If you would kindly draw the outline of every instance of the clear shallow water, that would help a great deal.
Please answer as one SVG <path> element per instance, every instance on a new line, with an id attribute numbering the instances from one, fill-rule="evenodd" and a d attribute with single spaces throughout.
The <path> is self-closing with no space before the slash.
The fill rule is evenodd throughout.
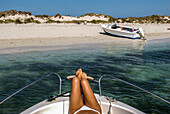
<path id="1" fill-rule="evenodd" d="M 168 40 L 165 41 L 161 40 L 159 41 L 155 41 L 149 42 L 144 45 L 140 43 L 138 44 L 137 42 L 132 45 L 117 46 L 111 45 L 107 45 L 90 47 L 77 49 L 59 50 L 55 51 L 37 52 L 33 52 L 16 54 L 0 55 L 0 100 L 25 85 L 43 76 L 53 72 L 56 72 L 64 78 L 68 75 L 74 74 L 78 68 L 82 68 L 88 75 L 93 76 L 96 80 L 100 76 L 105 74 L 112 75 L 130 82 L 140 86 L 157 94 L 169 100 L 170 100 L 170 56 L 170 41 Z M 102 91 L 103 95 L 110 96 L 130 105 L 146 113 L 168 113 L 170 106 L 166 103 L 165 103 L 150 95 L 127 85 L 109 78 L 104 78 L 102 82 Z M 45 79 L 27 88 L 5 102 L 0 106 L 0 112 L 5 114 L 8 113 L 18 113 L 35 104 L 45 99 L 54 94 L 58 94 L 58 89 L 59 85 L 58 78 L 53 76 Z M 62 92 L 70 91 L 71 87 L 71 81 L 63 82 Z M 92 88 L 95 93 L 99 93 L 98 89 L 98 85 L 96 83 L 90 82 Z"/>

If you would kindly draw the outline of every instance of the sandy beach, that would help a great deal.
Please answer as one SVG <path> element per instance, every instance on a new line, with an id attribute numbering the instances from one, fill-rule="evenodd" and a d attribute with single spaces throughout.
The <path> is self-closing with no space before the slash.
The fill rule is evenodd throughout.
<path id="1" fill-rule="evenodd" d="M 59 49 L 76 48 L 79 46 L 85 46 L 89 44 L 104 44 L 113 43 L 116 45 L 118 45 L 137 42 L 141 42 L 141 40 L 136 40 L 121 38 L 111 36 L 103 34 L 104 33 L 100 25 L 98 24 L 79 25 L 75 24 L 17 24 L 19 25 L 13 24 L 0 24 L 0 54 L 19 53 L 19 52 L 40 51 L 54 50 Z M 170 30 L 166 29 L 170 27 L 170 24 L 122 24 L 128 26 L 141 27 L 144 29 L 145 35 L 148 40 L 153 40 L 157 39 L 170 38 Z"/>

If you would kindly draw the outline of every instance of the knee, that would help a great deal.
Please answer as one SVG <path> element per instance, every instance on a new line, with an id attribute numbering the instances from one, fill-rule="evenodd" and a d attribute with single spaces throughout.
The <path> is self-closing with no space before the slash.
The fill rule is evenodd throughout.
<path id="1" fill-rule="evenodd" d="M 72 83 L 80 83 L 80 80 L 76 77 L 75 76 L 72 80 Z"/>
<path id="2" fill-rule="evenodd" d="M 88 84 L 88 80 L 86 79 L 82 79 L 81 82 L 82 85 L 84 85 Z"/>

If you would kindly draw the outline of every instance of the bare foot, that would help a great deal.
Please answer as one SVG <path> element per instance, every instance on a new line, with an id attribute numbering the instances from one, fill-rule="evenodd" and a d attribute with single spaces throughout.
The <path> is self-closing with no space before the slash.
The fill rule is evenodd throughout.
<path id="1" fill-rule="evenodd" d="M 68 79 L 72 79 L 76 76 L 73 75 L 71 76 L 67 76 L 66 79 L 70 80 Z"/>
<path id="2" fill-rule="evenodd" d="M 94 80 L 94 78 L 89 76 L 87 76 L 87 74 L 83 72 L 82 75 L 82 77 L 80 78 L 90 80 Z"/>
<path id="3" fill-rule="evenodd" d="M 81 68 L 77 70 L 76 75 L 81 81 L 82 75 L 82 69 Z"/>
<path id="4" fill-rule="evenodd" d="M 83 72 L 82 73 L 81 78 L 83 79 L 87 79 L 87 74 Z"/>

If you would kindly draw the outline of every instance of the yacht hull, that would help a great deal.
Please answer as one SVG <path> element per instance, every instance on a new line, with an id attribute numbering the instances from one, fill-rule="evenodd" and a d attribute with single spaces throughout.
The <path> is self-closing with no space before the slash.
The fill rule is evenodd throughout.
<path id="1" fill-rule="evenodd" d="M 122 30 L 121 28 L 113 29 L 112 30 L 111 25 L 107 24 L 103 24 L 105 25 L 101 25 L 104 32 L 111 35 L 124 38 L 136 39 L 140 39 L 141 37 L 139 33 L 137 32 L 139 31 L 129 32 L 131 31 Z M 130 28 L 128 29 L 134 29 L 132 28 L 128 27 Z M 123 26 L 119 26 L 122 27 L 123 29 Z"/>

